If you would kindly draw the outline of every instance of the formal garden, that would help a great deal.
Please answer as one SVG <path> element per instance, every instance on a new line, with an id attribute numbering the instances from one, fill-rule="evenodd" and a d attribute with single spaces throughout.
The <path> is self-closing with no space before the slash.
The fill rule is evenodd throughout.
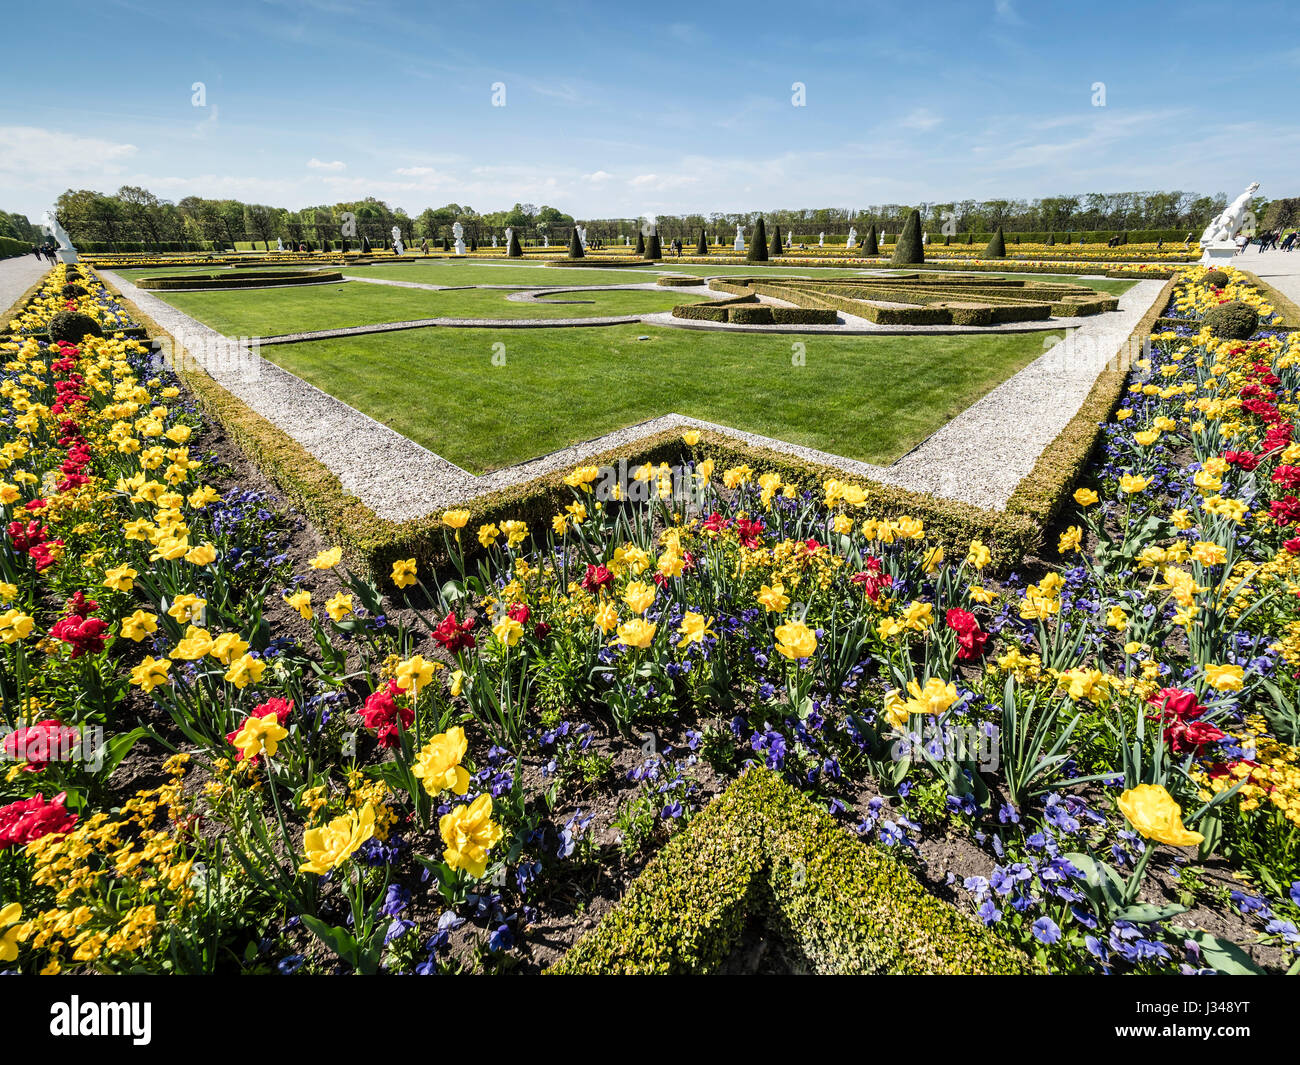
<path id="1" fill-rule="evenodd" d="M 870 230 L 861 249 L 750 239 L 746 253 L 708 238 L 671 261 L 632 247 L 482 248 L 430 253 L 91 254 L 52 267 L 0 319 L 0 727 L 0 971 L 39 973 L 690 973 L 1227 974 L 1300 972 L 1300 441 L 1292 440 L 1300 377 L 1300 308 L 1246 269 L 1196 266 L 1180 243 L 1105 249 L 1051 235 L 1023 243 L 928 241 L 905 231 L 887 244 Z"/>

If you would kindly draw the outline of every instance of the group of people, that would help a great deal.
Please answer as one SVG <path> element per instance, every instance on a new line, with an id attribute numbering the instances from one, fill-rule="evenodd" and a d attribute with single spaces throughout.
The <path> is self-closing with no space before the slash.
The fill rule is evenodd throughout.
<path id="1" fill-rule="evenodd" d="M 1244 234 L 1239 234 L 1235 241 L 1239 254 L 1244 253 L 1251 243 L 1255 243 L 1260 253 L 1270 250 L 1280 250 L 1287 253 L 1294 249 L 1300 236 L 1300 231 L 1293 230 L 1283 235 L 1281 230 L 1273 230 L 1257 235 L 1253 240 Z"/>
<path id="2" fill-rule="evenodd" d="M 39 245 L 32 245 L 31 252 L 38 260 L 47 259 L 52 265 L 58 261 L 57 253 L 58 247 L 52 243 L 47 242 Z"/>

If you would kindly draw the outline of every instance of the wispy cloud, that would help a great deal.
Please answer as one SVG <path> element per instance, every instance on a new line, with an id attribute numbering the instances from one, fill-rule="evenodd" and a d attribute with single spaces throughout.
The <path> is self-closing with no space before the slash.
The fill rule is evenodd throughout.
<path id="1" fill-rule="evenodd" d="M 313 156 L 307 163 L 308 168 L 336 172 L 346 169 L 346 164 L 342 161 L 337 160 L 326 162 Z"/>

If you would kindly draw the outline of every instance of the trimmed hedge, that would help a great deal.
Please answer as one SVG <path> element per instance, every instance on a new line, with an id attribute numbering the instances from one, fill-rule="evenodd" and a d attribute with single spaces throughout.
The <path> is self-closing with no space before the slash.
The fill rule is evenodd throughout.
<path id="1" fill-rule="evenodd" d="M 889 852 L 854 839 L 826 812 L 769 770 L 754 767 L 736 780 L 653 858 L 617 906 L 548 972 L 552 974 L 703 974 L 718 971 L 740 944 L 748 923 L 759 919 L 790 969 L 821 974 L 1030 974 L 1043 971 L 1028 956 L 973 919 L 933 895 Z"/>
<path id="2" fill-rule="evenodd" d="M 340 271 L 231 271 L 218 274 L 205 274 L 140 278 L 135 283 L 140 289 L 149 290 L 222 289 L 278 287 L 286 285 L 342 282 L 343 276 Z"/>

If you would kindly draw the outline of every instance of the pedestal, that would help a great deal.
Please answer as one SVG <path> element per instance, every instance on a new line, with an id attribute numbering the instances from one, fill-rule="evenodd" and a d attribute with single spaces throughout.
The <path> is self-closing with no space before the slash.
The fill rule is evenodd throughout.
<path id="1" fill-rule="evenodd" d="M 1234 242 L 1228 241 L 1217 241 L 1202 245 L 1203 254 L 1199 264 L 1208 266 L 1215 265 L 1230 265 L 1231 261 L 1236 254 L 1238 250 Z"/>
<path id="2" fill-rule="evenodd" d="M 74 247 L 64 248 L 61 247 L 57 249 L 57 254 L 60 260 L 65 264 L 75 264 L 79 262 L 78 254 Z"/>
<path id="3" fill-rule="evenodd" d="M 466 246 L 462 240 L 457 240 L 454 245 L 455 255 L 462 256 L 466 253 Z"/>

